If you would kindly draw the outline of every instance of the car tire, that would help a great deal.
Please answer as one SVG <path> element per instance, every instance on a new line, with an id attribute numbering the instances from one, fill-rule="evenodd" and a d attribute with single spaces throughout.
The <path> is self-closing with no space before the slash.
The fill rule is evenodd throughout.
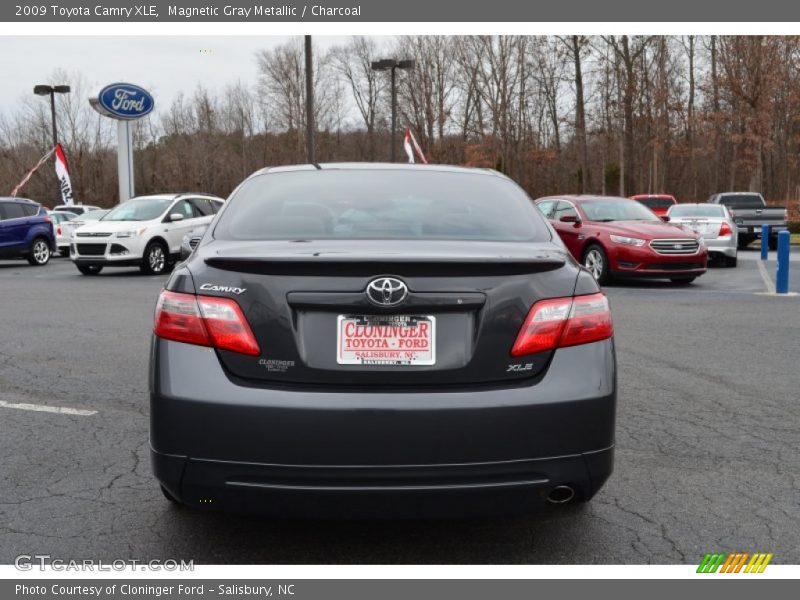
<path id="1" fill-rule="evenodd" d="M 51 258 L 52 252 L 49 244 L 45 238 L 39 237 L 32 241 L 27 259 L 29 263 L 34 266 L 43 266 L 47 264 Z"/>
<path id="2" fill-rule="evenodd" d="M 154 241 L 148 244 L 145 249 L 140 267 L 141 271 L 146 274 L 153 275 L 161 274 L 167 272 L 169 268 L 169 263 L 166 248 L 162 242 Z"/>
<path id="3" fill-rule="evenodd" d="M 80 273 L 87 276 L 96 275 L 102 271 L 103 267 L 100 265 L 95 265 L 77 264 L 76 266 Z"/>
<path id="4" fill-rule="evenodd" d="M 611 276 L 607 254 L 601 246 L 597 244 L 591 244 L 585 250 L 581 261 L 584 267 L 587 268 L 599 284 L 604 285 L 611 281 Z"/>
<path id="5" fill-rule="evenodd" d="M 178 506 L 182 506 L 182 503 L 176 498 L 162 485 L 160 485 L 160 489 L 164 497 L 172 503 Z"/>
<path id="6" fill-rule="evenodd" d="M 776 236 L 770 236 L 768 239 L 768 249 L 771 251 L 776 251 L 778 248 L 778 237 Z"/>
<path id="7" fill-rule="evenodd" d="M 733 268 L 737 267 L 738 260 L 736 256 L 732 257 L 726 256 L 724 258 L 724 264 L 726 268 Z"/>
<path id="8" fill-rule="evenodd" d="M 696 278 L 696 276 L 691 276 L 689 277 L 676 277 L 670 278 L 671 282 L 677 285 L 687 285 L 693 282 Z"/>

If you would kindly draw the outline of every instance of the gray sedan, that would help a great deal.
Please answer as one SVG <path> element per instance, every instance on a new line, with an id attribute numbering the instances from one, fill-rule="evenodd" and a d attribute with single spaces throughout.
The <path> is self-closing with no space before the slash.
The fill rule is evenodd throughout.
<path id="1" fill-rule="evenodd" d="M 737 229 L 726 207 L 722 205 L 702 204 L 678 204 L 671 207 L 667 213 L 670 223 L 686 227 L 703 236 L 711 258 L 721 259 L 727 267 L 735 267 L 737 263 L 737 242 L 738 234 Z"/>

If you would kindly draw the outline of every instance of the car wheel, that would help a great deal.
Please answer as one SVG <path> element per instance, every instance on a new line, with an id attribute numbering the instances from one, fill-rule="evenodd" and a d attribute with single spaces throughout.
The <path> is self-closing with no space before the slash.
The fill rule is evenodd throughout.
<path id="1" fill-rule="evenodd" d="M 687 285 L 693 282 L 697 278 L 694 276 L 689 277 L 675 277 L 670 279 L 674 284 L 683 285 Z"/>
<path id="2" fill-rule="evenodd" d="M 38 266 L 44 266 L 49 262 L 51 255 L 51 250 L 47 241 L 43 238 L 37 238 L 32 242 L 28 257 L 28 261 L 31 265 Z"/>
<path id="3" fill-rule="evenodd" d="M 97 275 L 102 271 L 103 267 L 99 265 L 91 265 L 77 264 L 76 266 L 80 273 L 84 275 Z"/>
<path id="4" fill-rule="evenodd" d="M 592 244 L 585 250 L 582 263 L 590 272 L 599 284 L 607 284 L 611 279 L 609 266 L 607 256 L 603 248 L 596 244 Z"/>
<path id="5" fill-rule="evenodd" d="M 158 242 L 150 242 L 145 249 L 142 263 L 140 269 L 147 274 L 160 274 L 164 272 L 168 269 L 168 262 L 166 249 L 162 243 Z"/>
<path id="6" fill-rule="evenodd" d="M 770 251 L 776 251 L 778 248 L 778 237 L 776 236 L 770 236 L 768 240 L 768 247 Z"/>
<path id="7" fill-rule="evenodd" d="M 164 497 L 171 502 L 177 505 L 182 505 L 182 503 L 177 499 L 162 485 L 160 485 L 160 489 Z"/>
<path id="8" fill-rule="evenodd" d="M 725 266 L 728 268 L 735 268 L 737 265 L 738 260 L 736 256 L 732 257 L 730 257 L 726 256 L 724 260 L 725 262 Z"/>

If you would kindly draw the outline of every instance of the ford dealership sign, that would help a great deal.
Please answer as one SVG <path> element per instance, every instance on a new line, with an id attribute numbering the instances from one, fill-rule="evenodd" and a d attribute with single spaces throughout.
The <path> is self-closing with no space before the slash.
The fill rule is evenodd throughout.
<path id="1" fill-rule="evenodd" d="M 106 116 L 121 120 L 134 120 L 146 116 L 154 109 L 154 100 L 151 94 L 139 86 L 127 83 L 114 83 L 104 87 L 90 98 L 90 103 L 94 109 Z"/>

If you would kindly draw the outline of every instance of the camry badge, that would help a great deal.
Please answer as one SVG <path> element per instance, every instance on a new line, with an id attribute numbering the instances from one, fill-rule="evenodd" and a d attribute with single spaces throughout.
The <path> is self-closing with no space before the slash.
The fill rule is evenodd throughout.
<path id="1" fill-rule="evenodd" d="M 374 304 L 387 307 L 397 305 L 403 302 L 406 298 L 408 294 L 408 289 L 405 283 L 398 279 L 389 277 L 383 277 L 372 280 L 367 286 L 366 291 L 367 298 Z"/>
<path id="2" fill-rule="evenodd" d="M 223 292 L 232 293 L 238 295 L 246 291 L 246 288 L 242 288 L 238 287 L 217 285 L 209 283 L 205 283 L 200 286 L 200 290 L 205 291 Z"/>

